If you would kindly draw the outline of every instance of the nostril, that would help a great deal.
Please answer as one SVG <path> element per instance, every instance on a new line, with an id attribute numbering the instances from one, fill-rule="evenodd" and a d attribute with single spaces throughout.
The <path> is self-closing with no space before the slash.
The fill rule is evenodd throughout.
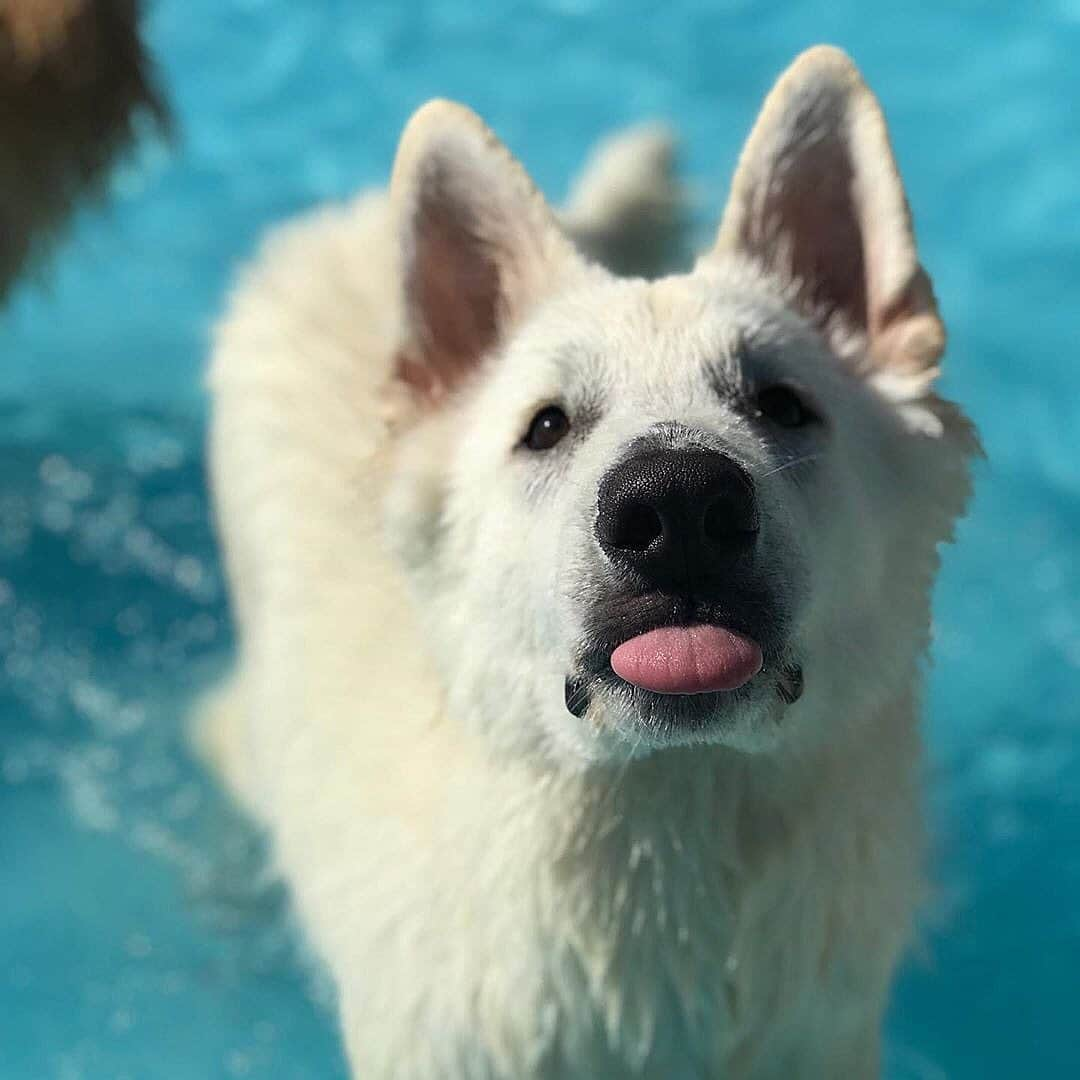
<path id="1" fill-rule="evenodd" d="M 702 522 L 703 531 L 706 539 L 711 542 L 717 543 L 756 533 L 759 527 L 756 513 L 752 504 L 741 500 L 733 501 L 723 495 L 714 499 L 706 509 Z"/>
<path id="2" fill-rule="evenodd" d="M 663 524 L 657 511 L 644 502 L 635 502 L 623 507 L 619 515 L 612 539 L 613 546 L 622 549 L 643 552 L 663 533 Z"/>
<path id="3" fill-rule="evenodd" d="M 651 583 L 665 588 L 684 588 L 691 579 L 704 579 L 718 572 L 718 567 L 746 558 L 756 545 L 759 521 L 753 481 L 737 462 L 717 452 L 701 450 L 662 450 L 634 455 L 613 467 L 598 485 L 594 531 L 601 548 L 616 567 L 629 568 Z"/>

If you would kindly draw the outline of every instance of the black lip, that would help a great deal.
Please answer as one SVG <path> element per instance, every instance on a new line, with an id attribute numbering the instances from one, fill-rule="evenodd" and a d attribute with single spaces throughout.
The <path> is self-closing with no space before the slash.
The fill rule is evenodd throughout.
<path id="1" fill-rule="evenodd" d="M 774 667 L 778 661 L 786 634 L 786 619 L 773 596 L 763 591 L 748 589 L 727 589 L 718 598 L 705 601 L 658 592 L 614 595 L 597 602 L 586 622 L 585 646 L 579 657 L 578 670 L 584 675 L 609 676 L 621 683 L 611 670 L 610 658 L 615 649 L 626 641 L 653 630 L 665 627 L 707 624 L 722 626 L 752 639 L 762 648 L 765 669 Z"/>
<path id="2" fill-rule="evenodd" d="M 565 703 L 568 711 L 577 718 L 581 718 L 588 709 L 591 698 L 590 682 L 587 678 L 579 676 L 568 676 L 565 681 L 564 692 Z"/>

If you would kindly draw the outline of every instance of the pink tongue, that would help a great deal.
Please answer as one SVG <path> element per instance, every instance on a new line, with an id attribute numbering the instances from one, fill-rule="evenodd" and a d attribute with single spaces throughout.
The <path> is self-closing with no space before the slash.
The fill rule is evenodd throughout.
<path id="1" fill-rule="evenodd" d="M 761 670 L 763 660 L 760 646 L 750 639 L 718 626 L 698 625 L 689 627 L 670 627 L 657 629 L 628 640 L 615 649 L 611 657 L 611 667 L 617 676 L 637 687 L 663 694 L 693 694 L 736 689 L 748 681 Z"/>

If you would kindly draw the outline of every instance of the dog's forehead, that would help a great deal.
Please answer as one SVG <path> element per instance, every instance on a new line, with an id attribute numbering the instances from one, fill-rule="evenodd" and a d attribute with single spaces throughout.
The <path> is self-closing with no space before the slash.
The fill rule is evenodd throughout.
<path id="1" fill-rule="evenodd" d="M 620 387 L 690 385 L 726 379 L 737 385 L 746 373 L 766 367 L 783 367 L 787 357 L 816 348 L 814 335 L 786 308 L 785 303 L 755 281 L 727 280 L 696 273 L 653 280 L 606 278 L 556 300 L 529 336 L 528 353 L 542 352 L 557 371 L 562 384 L 597 380 Z"/>

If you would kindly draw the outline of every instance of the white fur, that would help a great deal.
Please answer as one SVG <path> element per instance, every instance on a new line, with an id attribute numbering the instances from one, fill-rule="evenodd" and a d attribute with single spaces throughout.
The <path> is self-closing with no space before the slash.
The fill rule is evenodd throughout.
<path id="1" fill-rule="evenodd" d="M 925 391 L 895 395 L 878 358 L 874 383 L 836 357 L 811 312 L 794 309 L 790 284 L 725 241 L 692 274 L 658 280 L 618 279 L 574 254 L 524 175 L 471 117 L 441 105 L 411 124 L 394 178 L 394 205 L 373 194 L 279 230 L 241 281 L 218 333 L 213 368 L 212 475 L 240 635 L 239 673 L 208 714 L 216 757 L 242 802 L 268 826 L 303 924 L 338 984 L 344 1038 L 357 1077 L 867 1078 L 877 1076 L 879 1024 L 891 975 L 922 890 L 916 664 L 926 645 L 936 549 L 964 504 L 973 437 L 957 411 Z M 719 733 L 692 741 L 635 729 L 635 717 L 602 694 L 580 720 L 563 707 L 562 685 L 598 564 L 590 526 L 598 479 L 632 437 L 673 418 L 742 459 L 758 479 L 765 544 L 805 579 L 791 638 L 807 673 L 804 698 L 786 710 L 764 691 Z M 491 246 L 511 265 L 496 354 L 434 404 L 417 403 L 393 373 L 412 336 L 397 231 L 409 238 L 423 165 L 435 152 L 467 172 Z M 755 377 L 732 345 L 749 335 L 821 403 L 831 427 L 807 466 L 792 466 L 757 429 L 709 392 L 703 366 L 725 363 L 736 380 Z M 577 377 L 604 405 L 586 441 L 557 467 L 515 457 L 511 448 L 536 407 L 568 391 Z M 804 81 L 835 75 L 837 55 L 822 49 L 802 67 Z M 589 235 L 603 225 L 601 185 L 589 190 Z"/>

